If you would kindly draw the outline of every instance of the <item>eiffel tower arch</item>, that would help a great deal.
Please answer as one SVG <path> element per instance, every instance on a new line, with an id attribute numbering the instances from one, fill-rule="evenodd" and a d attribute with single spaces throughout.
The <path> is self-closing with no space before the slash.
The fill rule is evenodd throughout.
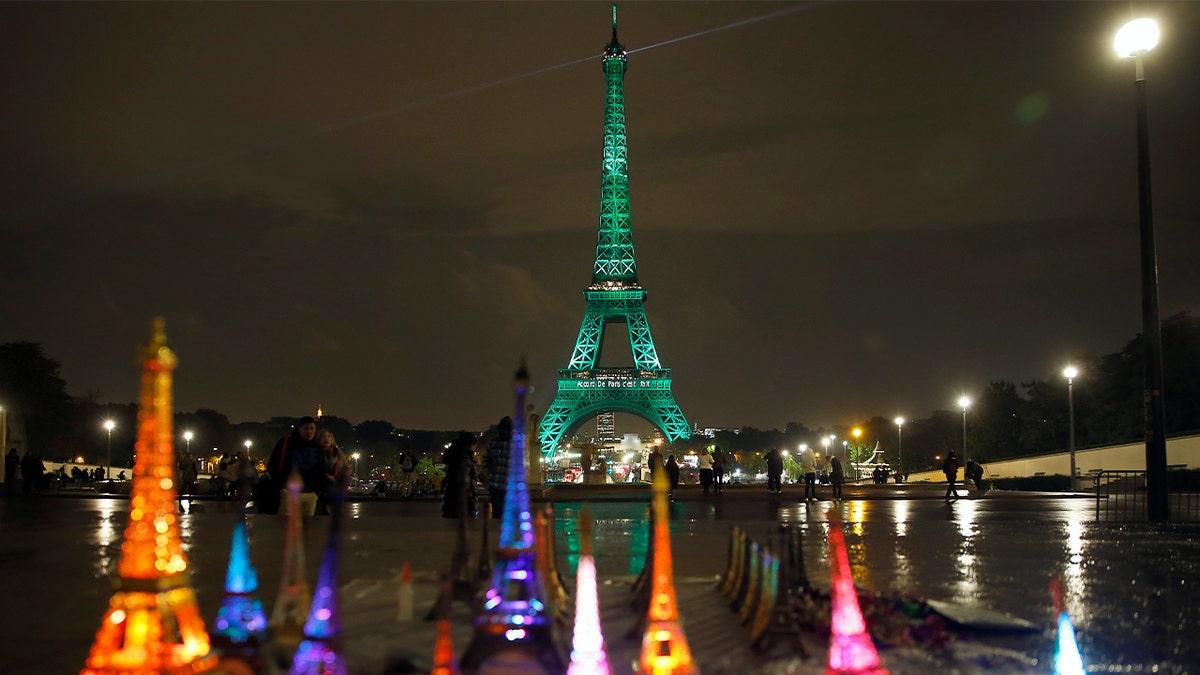
<path id="1" fill-rule="evenodd" d="M 672 393 L 671 371 L 660 363 L 644 308 L 647 293 L 638 281 L 631 225 L 623 80 L 627 64 L 626 52 L 617 39 L 616 10 L 614 4 L 612 38 L 603 55 L 606 91 L 604 149 L 599 227 L 592 283 L 583 293 L 588 303 L 568 367 L 559 370 L 557 394 L 542 418 L 539 437 L 543 454 L 548 457 L 584 422 L 602 412 L 621 412 L 638 416 L 659 427 L 670 442 L 690 436 L 690 426 Z M 634 362 L 632 367 L 598 367 L 606 326 L 626 324 Z"/>

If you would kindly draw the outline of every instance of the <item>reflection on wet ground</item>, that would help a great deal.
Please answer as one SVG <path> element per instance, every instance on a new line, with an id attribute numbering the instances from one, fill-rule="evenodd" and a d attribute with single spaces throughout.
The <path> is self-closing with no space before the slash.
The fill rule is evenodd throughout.
<path id="1" fill-rule="evenodd" d="M 839 503 L 856 580 L 865 589 L 898 592 L 994 609 L 1050 627 L 1052 615 L 1046 584 L 1053 574 L 1061 577 L 1086 663 L 1092 671 L 1186 672 L 1200 667 L 1200 646 L 1191 638 L 1199 616 L 1200 527 L 1096 523 L 1091 501 L 1033 497 L 971 500 L 858 500 Z M 0 652 L 14 656 L 12 672 L 66 672 L 82 663 L 111 592 L 107 579 L 119 556 L 129 503 L 119 499 L 61 498 L 0 501 L 0 573 L 10 611 L 0 613 Z M 763 537 L 784 521 L 802 530 L 807 568 L 817 584 L 825 582 L 828 565 L 824 543 L 830 504 L 743 499 L 677 502 L 671 505 L 673 545 L 677 576 L 715 576 L 725 565 L 729 527 L 738 524 L 755 537 Z M 453 549 L 454 525 L 437 517 L 438 505 L 432 502 L 359 502 L 348 505 L 347 539 L 342 564 L 343 584 L 356 579 L 392 579 L 406 561 L 428 579 L 445 566 Z M 220 598 L 229 548 L 230 504 L 205 501 L 179 521 L 203 612 L 211 619 Z M 595 522 L 597 572 L 603 577 L 622 577 L 640 572 L 648 542 L 645 502 L 594 502 L 587 505 Z M 268 516 L 251 517 L 251 545 L 265 599 L 274 598 L 276 573 L 282 566 L 283 520 Z M 554 521 L 563 572 L 573 572 L 579 549 L 576 519 L 583 504 L 558 502 Z M 305 544 L 310 573 L 315 576 L 328 519 L 317 519 Z M 470 537 L 474 548 L 482 535 L 477 521 Z M 493 523 L 489 535 L 494 545 L 498 530 Z"/>

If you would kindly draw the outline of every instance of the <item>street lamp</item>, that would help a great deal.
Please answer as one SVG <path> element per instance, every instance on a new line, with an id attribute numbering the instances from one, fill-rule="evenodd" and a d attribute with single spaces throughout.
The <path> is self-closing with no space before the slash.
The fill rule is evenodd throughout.
<path id="1" fill-rule="evenodd" d="M 1068 379 L 1068 400 L 1069 422 L 1069 439 L 1070 473 L 1072 490 L 1078 490 L 1076 475 L 1076 458 L 1075 429 L 1073 409 L 1073 380 L 1078 374 L 1078 370 L 1073 366 L 1068 366 L 1063 371 L 1063 375 Z"/>
<path id="2" fill-rule="evenodd" d="M 355 452 L 350 456 L 354 462 L 353 466 L 353 470 L 352 472 L 354 477 L 357 478 L 357 471 L 358 461 L 361 456 L 359 452 Z"/>
<path id="3" fill-rule="evenodd" d="M 966 413 L 971 401 L 966 395 L 959 397 L 958 404 L 962 409 L 963 453 L 962 464 L 965 466 L 967 462 L 967 447 L 966 424 Z"/>
<path id="4" fill-rule="evenodd" d="M 253 444 L 251 440 L 247 439 L 248 440 L 244 440 L 243 444 L 246 450 L 247 459 L 250 455 L 250 451 L 252 444 Z"/>
<path id="5" fill-rule="evenodd" d="M 107 459 L 105 475 L 106 480 L 110 479 L 111 459 L 111 435 L 116 423 L 111 420 L 106 420 L 103 425 L 107 432 Z"/>
<path id="6" fill-rule="evenodd" d="M 902 427 L 905 422 L 904 417 L 896 417 L 894 420 L 897 426 L 898 434 L 898 469 L 901 473 L 903 471 L 902 448 Z"/>
<path id="7" fill-rule="evenodd" d="M 194 436 L 192 431 L 185 431 L 183 435 L 185 442 L 185 453 L 190 454 L 190 443 Z"/>
<path id="8" fill-rule="evenodd" d="M 1138 178 L 1144 373 L 1144 428 L 1146 463 L 1146 486 L 1148 517 L 1151 522 L 1165 522 L 1169 520 L 1169 513 L 1166 477 L 1165 413 L 1162 394 L 1163 374 L 1161 337 L 1158 313 L 1158 284 L 1150 173 L 1146 88 L 1142 59 L 1157 43 L 1160 34 L 1157 23 L 1151 19 L 1141 18 L 1126 23 L 1117 33 L 1114 46 L 1121 58 L 1134 58 L 1137 117 Z"/>

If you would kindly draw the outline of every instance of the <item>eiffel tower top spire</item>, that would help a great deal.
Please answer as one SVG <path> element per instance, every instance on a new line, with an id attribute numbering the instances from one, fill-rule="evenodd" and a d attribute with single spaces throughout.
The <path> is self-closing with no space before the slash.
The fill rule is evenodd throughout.
<path id="1" fill-rule="evenodd" d="M 603 67 L 606 77 L 605 127 L 599 228 L 592 287 L 608 288 L 639 287 L 638 283 L 632 233 L 628 179 L 625 109 L 623 79 L 627 64 L 625 48 L 617 39 L 616 7 L 614 3 L 612 41 L 606 46 L 603 56 Z"/>

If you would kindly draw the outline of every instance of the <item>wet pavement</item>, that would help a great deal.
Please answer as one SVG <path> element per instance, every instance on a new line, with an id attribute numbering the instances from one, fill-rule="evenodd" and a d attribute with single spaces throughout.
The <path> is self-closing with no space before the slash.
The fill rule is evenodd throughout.
<path id="1" fill-rule="evenodd" d="M 996 492 L 944 504 L 938 485 L 847 489 L 844 502 L 798 503 L 795 493 L 772 499 L 759 488 L 728 489 L 724 495 L 704 497 L 695 490 L 682 490 L 672 508 L 672 545 L 686 628 L 688 607 L 705 613 L 707 586 L 724 569 L 730 527 L 738 524 L 753 537 L 765 537 L 781 520 L 801 528 L 806 565 L 815 584 L 827 584 L 825 537 L 830 507 L 841 512 L 857 584 L 866 590 L 901 593 L 995 610 L 1050 628 L 1054 616 L 1046 586 L 1052 574 L 1061 577 L 1086 664 L 1091 672 L 1200 672 L 1200 644 L 1193 638 L 1200 618 L 1200 526 L 1097 523 L 1092 499 Z M 6 673 L 78 673 L 112 592 L 109 577 L 118 557 L 129 505 L 125 499 L 59 497 L 0 499 L 0 565 L 5 611 L 0 613 L 0 648 Z M 394 611 L 394 580 L 405 562 L 411 563 L 418 586 L 418 603 L 433 596 L 433 579 L 448 565 L 455 541 L 454 523 L 437 517 L 439 504 L 431 501 L 363 501 L 350 503 L 340 572 L 348 614 Z M 625 490 L 553 490 L 557 546 L 564 575 L 572 571 L 579 544 L 575 519 L 584 501 L 595 520 L 597 575 L 608 584 L 600 597 L 603 604 L 641 568 L 648 539 L 645 496 Z M 231 505 L 227 502 L 203 501 L 179 519 L 203 615 L 211 621 L 220 601 L 230 545 Z M 268 608 L 276 595 L 282 562 L 283 520 L 276 516 L 251 516 L 251 550 Z M 395 630 L 389 648 L 418 653 L 429 648 L 427 623 L 421 629 Z M 307 565 L 314 580 L 329 519 L 317 518 L 306 540 Z M 1011 639 L 1009 646 L 1045 665 L 1049 649 L 1046 634 Z M 742 640 L 745 632 L 731 620 L 727 640 Z M 353 648 L 356 619 L 347 617 L 347 642 Z M 469 539 L 474 550 L 483 536 L 477 520 Z M 498 529 L 491 527 L 488 535 L 494 546 Z M 819 658 L 809 664 L 819 673 Z"/>

